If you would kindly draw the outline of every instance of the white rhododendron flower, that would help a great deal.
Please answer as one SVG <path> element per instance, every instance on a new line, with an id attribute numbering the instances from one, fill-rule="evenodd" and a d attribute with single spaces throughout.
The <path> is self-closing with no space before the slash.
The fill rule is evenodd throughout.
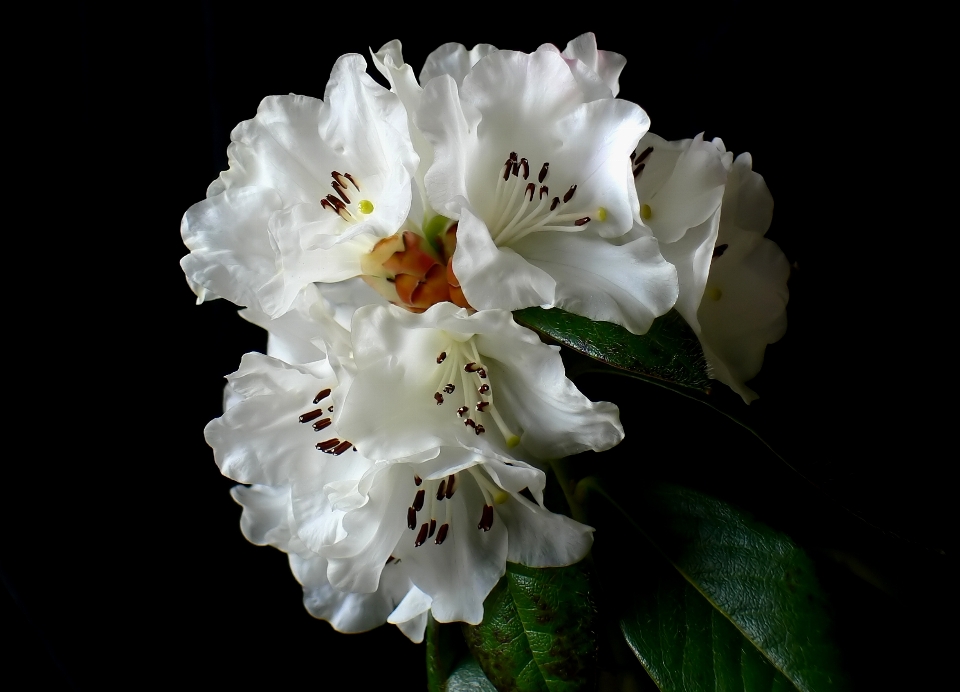
<path id="1" fill-rule="evenodd" d="M 335 370 L 328 359 L 297 367 L 260 354 L 247 354 L 229 382 L 226 413 L 206 426 L 205 434 L 223 474 L 236 480 L 290 493 L 290 532 L 305 548 L 296 552 L 319 572 L 325 563 L 325 579 L 337 591 L 380 595 L 379 617 L 405 592 L 406 606 L 389 621 L 410 622 L 429 608 L 439 621 L 481 622 L 483 600 L 503 574 L 507 560 L 534 566 L 560 566 L 581 560 L 592 544 L 592 529 L 543 508 L 544 473 L 522 460 L 459 445 L 434 447 L 407 456 L 374 460 L 360 451 L 367 447 L 363 438 L 353 438 L 337 424 L 351 406 L 368 407 L 367 416 L 377 416 L 373 401 L 356 401 L 356 389 L 344 398 L 336 372 L 351 369 L 341 361 Z M 316 612 L 333 613 L 340 597 L 331 591 L 332 606 L 316 602 Z M 409 407 L 406 425 L 414 431 L 419 424 L 417 407 Z M 317 594 L 325 588 L 321 574 L 311 578 Z M 419 590 L 410 596 L 405 578 Z M 403 312 L 398 308 L 372 308 L 381 311 Z"/>
<path id="2" fill-rule="evenodd" d="M 755 376 L 761 368 L 766 346 L 779 340 L 787 329 L 786 307 L 788 296 L 789 263 L 777 244 L 764 237 L 772 221 L 773 199 L 762 177 L 752 170 L 752 157 L 745 153 L 738 156 L 732 166 L 723 197 L 719 232 L 697 317 L 700 327 L 700 340 L 714 377 L 732 388 L 748 403 L 758 397 L 745 383 Z"/>
<path id="3" fill-rule="evenodd" d="M 360 259 L 381 238 L 397 233 L 407 218 L 411 202 L 411 176 L 419 162 L 410 142 L 404 109 L 398 97 L 377 84 L 365 72 L 366 62 L 360 55 L 344 55 L 334 66 L 322 100 L 303 96 L 280 96 L 264 98 L 256 117 L 235 127 L 228 152 L 230 168 L 208 187 L 207 199 L 191 207 L 184 216 L 180 232 L 191 253 L 180 261 L 190 284 L 201 298 L 220 296 L 273 317 L 287 311 L 305 285 L 315 282 L 335 282 L 361 275 Z"/>
<path id="4" fill-rule="evenodd" d="M 448 302 L 436 304 L 420 316 L 394 307 L 365 306 L 357 311 L 352 330 L 354 357 L 344 369 L 336 422 L 342 432 L 372 458 L 392 458 L 421 453 L 435 447 L 460 445 L 487 454 L 502 454 L 519 445 L 538 458 L 559 458 L 588 450 L 601 451 L 617 445 L 624 437 L 616 406 L 606 402 L 592 403 L 566 378 L 558 347 L 545 345 L 534 332 L 515 324 L 509 311 L 494 310 L 471 313 Z"/>
<path id="5" fill-rule="evenodd" d="M 432 146 L 432 163 L 424 178 L 430 206 L 445 217 L 457 219 L 456 248 L 449 271 L 470 306 L 477 309 L 558 306 L 594 319 L 617 322 L 640 334 L 673 305 L 677 297 L 676 270 L 660 256 L 654 237 L 641 237 L 620 246 L 609 241 L 630 231 L 638 206 L 628 156 L 648 127 L 647 116 L 637 105 L 612 98 L 611 89 L 579 60 L 566 59 L 550 46 L 529 54 L 496 50 L 479 60 L 458 85 L 454 78 L 444 73 L 425 83 L 414 122 Z"/>

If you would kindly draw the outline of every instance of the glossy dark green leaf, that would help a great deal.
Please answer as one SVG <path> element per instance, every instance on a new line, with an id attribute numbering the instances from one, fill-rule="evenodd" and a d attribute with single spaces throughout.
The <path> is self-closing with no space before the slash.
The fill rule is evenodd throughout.
<path id="1" fill-rule="evenodd" d="M 496 688 L 485 675 L 477 662 L 472 656 L 468 656 L 454 669 L 446 683 L 446 692 L 497 692 Z"/>
<path id="2" fill-rule="evenodd" d="M 698 338 L 675 309 L 657 319 L 645 335 L 636 335 L 616 324 L 596 321 L 555 308 L 545 309 L 533 307 L 514 312 L 515 321 L 559 343 L 616 369 L 627 371 L 638 377 L 702 391 L 710 388 L 706 362 Z"/>
<path id="3" fill-rule="evenodd" d="M 582 563 L 564 568 L 533 569 L 508 562 L 507 572 L 485 601 L 483 622 L 476 626 L 465 625 L 463 629 L 468 646 L 486 675 L 500 691 L 515 690 L 526 692 L 576 692 L 595 689 L 598 675 L 597 657 L 596 609 L 593 600 L 589 576 Z"/>
<path id="4" fill-rule="evenodd" d="M 425 635 L 426 649 L 426 661 L 428 684 L 428 692 L 444 692 L 448 689 L 447 682 L 457 661 L 463 654 L 465 649 L 459 626 L 455 623 L 445 624 L 438 623 L 429 613 Z"/>
<path id="5" fill-rule="evenodd" d="M 714 656 L 735 656 L 746 640 L 792 683 L 789 688 L 807 692 L 824 692 L 847 689 L 830 633 L 831 628 L 824 597 L 818 584 L 811 560 L 792 540 L 724 502 L 682 487 L 659 485 L 634 498 L 629 511 L 621 509 L 640 533 L 650 540 L 708 606 L 730 623 L 726 633 L 738 632 L 741 638 L 714 644 Z M 644 622 L 623 628 L 638 635 L 630 644 L 652 661 L 659 653 L 645 647 L 654 640 L 638 636 L 654 625 Z M 703 607 L 687 605 L 694 592 L 688 590 L 672 599 L 676 609 L 682 601 L 685 614 L 706 627 Z M 693 634 L 688 646 L 691 652 L 698 647 L 706 634 Z M 741 672 L 755 670 L 763 685 L 762 669 L 741 662 Z M 653 617 L 649 604 L 645 606 L 645 617 Z M 671 608 L 669 599 L 662 607 Z"/>
<path id="6" fill-rule="evenodd" d="M 660 556 L 652 554 L 639 572 L 639 579 L 635 590 L 625 598 L 625 609 L 620 618 L 621 629 L 628 644 L 662 692 L 792 692 L 796 689 L 730 622 Z"/>

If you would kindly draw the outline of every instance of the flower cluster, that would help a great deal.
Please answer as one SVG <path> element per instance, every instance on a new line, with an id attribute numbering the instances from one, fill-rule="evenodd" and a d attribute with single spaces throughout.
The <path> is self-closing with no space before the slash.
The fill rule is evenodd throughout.
<path id="1" fill-rule="evenodd" d="M 617 97 L 624 57 L 597 49 L 593 34 L 585 34 L 562 50 L 546 44 L 531 54 L 448 43 L 431 53 L 417 79 L 394 40 L 372 56 L 391 89 L 370 78 L 362 55 L 345 55 L 335 63 L 322 100 L 296 95 L 264 98 L 255 116 L 232 131 L 228 167 L 183 218 L 184 272 L 199 301 L 220 297 L 243 307 L 241 315 L 269 332 L 267 355 L 247 354 L 227 382 L 224 413 L 204 431 L 222 473 L 240 482 L 232 494 L 243 507 L 241 527 L 248 540 L 286 551 L 310 612 L 348 633 L 394 622 L 413 641 L 422 639 L 428 611 L 439 621 L 481 622 L 483 601 L 511 561 L 535 567 L 571 565 L 591 548 L 593 529 L 544 508 L 545 467 L 551 459 L 614 447 L 624 436 L 614 404 L 591 402 L 566 378 L 558 350 L 512 320 L 511 311 L 532 306 L 562 309 L 643 334 L 656 318 L 675 307 L 699 335 L 713 375 L 749 400 L 756 396 L 744 383 L 758 372 L 765 347 L 785 331 L 786 262 L 776 245 L 765 239 L 773 201 L 746 153 L 734 159 L 719 139 L 668 142 L 647 131 L 650 121 L 641 107 Z"/>

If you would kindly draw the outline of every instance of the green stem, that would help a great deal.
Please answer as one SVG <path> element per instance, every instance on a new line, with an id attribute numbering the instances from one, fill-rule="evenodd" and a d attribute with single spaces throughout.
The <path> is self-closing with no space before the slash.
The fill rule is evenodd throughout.
<path id="1" fill-rule="evenodd" d="M 581 503 L 577 501 L 574 485 L 568 473 L 568 463 L 566 459 L 549 460 L 551 468 L 555 474 L 563 492 L 566 500 L 571 511 L 572 518 L 581 523 L 586 523 L 586 513 Z"/>

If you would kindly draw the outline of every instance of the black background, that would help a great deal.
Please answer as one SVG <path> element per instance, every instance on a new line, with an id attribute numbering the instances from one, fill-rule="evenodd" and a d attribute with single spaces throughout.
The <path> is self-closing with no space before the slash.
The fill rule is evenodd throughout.
<path id="1" fill-rule="evenodd" d="M 750 437 L 701 405 L 621 381 L 579 382 L 588 395 L 618 402 L 629 438 L 617 452 L 595 458 L 631 484 L 652 477 L 687 483 L 735 501 L 797 538 L 815 557 L 837 610 L 838 636 L 848 668 L 861 689 L 928 689 L 946 651 L 948 530 L 946 463 L 954 457 L 931 442 L 946 411 L 922 386 L 941 368 L 946 338 L 935 327 L 917 327 L 933 288 L 920 246 L 922 215 L 903 206 L 917 161 L 901 142 L 923 124 L 923 108 L 910 104 L 905 68 L 888 61 L 890 32 L 834 7 L 736 2 L 566 6 L 511 3 L 376 7 L 359 3 L 299 6 L 201 2 L 140 8 L 131 14 L 75 2 L 61 17 L 66 50 L 56 74 L 54 119 L 67 144 L 43 169 L 68 166 L 71 198 L 56 253 L 62 280 L 52 292 L 40 347 L 16 353 L 14 371 L 41 373 L 24 412 L 34 443 L 12 457 L 3 528 L 3 627 L 8 630 L 0 676 L 78 687 L 197 683 L 244 689 L 302 683 L 314 688 L 424 689 L 423 651 L 390 626 L 364 635 L 343 636 L 308 615 L 282 553 L 248 544 L 238 530 L 239 513 L 202 437 L 203 425 L 219 413 L 223 376 L 235 369 L 243 352 L 264 349 L 264 333 L 242 321 L 223 300 L 197 307 L 177 264 L 184 251 L 177 232 L 180 217 L 224 166 L 231 127 L 253 116 L 262 96 L 290 92 L 320 96 L 335 57 L 402 39 L 406 61 L 418 70 L 429 51 L 448 40 L 529 51 L 593 30 L 601 47 L 627 56 L 620 96 L 646 108 L 656 133 L 667 138 L 720 135 L 733 152 L 750 151 L 777 204 L 770 236 L 794 263 L 787 337 L 769 349 L 750 414 L 776 448 L 816 486 L 794 474 Z M 20 328 L 17 343 L 27 350 L 38 340 Z M 838 506 L 850 507 L 880 529 L 873 529 Z"/>

